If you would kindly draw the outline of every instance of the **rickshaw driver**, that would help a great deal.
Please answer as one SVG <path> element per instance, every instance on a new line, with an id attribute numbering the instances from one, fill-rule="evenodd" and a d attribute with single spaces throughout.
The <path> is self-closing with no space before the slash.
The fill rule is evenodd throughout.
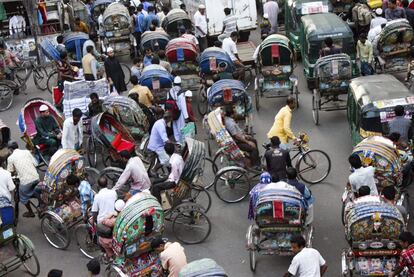
<path id="1" fill-rule="evenodd" d="M 61 131 L 58 126 L 56 120 L 50 115 L 48 106 L 43 104 L 39 107 L 40 117 L 36 117 L 35 124 L 37 133 L 35 139 L 36 144 L 46 144 L 46 150 L 50 157 L 57 151 L 60 144 L 60 140 L 62 139 L 62 135 Z"/>
<path id="2" fill-rule="evenodd" d="M 349 176 L 349 180 L 348 184 L 351 188 L 354 193 L 358 191 L 360 187 L 364 186 L 368 186 L 370 189 L 370 195 L 378 195 L 377 187 L 375 181 L 375 168 L 371 166 L 363 167 L 360 157 L 356 154 L 352 154 L 348 159 L 349 162 L 353 171 L 353 173 Z"/>
<path id="3" fill-rule="evenodd" d="M 16 68 L 20 61 L 13 53 L 6 49 L 6 46 L 4 41 L 0 41 L 0 72 L 4 73 L 7 80 L 11 80 L 12 81 L 14 80 L 14 76 L 13 71 L 15 66 Z"/>
<path id="4" fill-rule="evenodd" d="M 245 67 L 242 61 L 238 55 L 237 45 L 236 44 L 238 37 L 238 33 L 239 32 L 235 31 L 230 34 L 230 37 L 224 39 L 222 45 L 222 49 L 228 54 L 235 65 L 237 69 L 235 70 L 240 73 L 239 74 L 239 78 L 243 80 L 244 80 L 244 77 Z"/>

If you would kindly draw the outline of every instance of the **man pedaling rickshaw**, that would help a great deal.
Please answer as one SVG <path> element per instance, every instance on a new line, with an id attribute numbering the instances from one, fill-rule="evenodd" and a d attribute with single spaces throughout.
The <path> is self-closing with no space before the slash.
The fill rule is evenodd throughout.
<path id="1" fill-rule="evenodd" d="M 0 80 L 4 78 L 7 80 L 9 80 L 13 81 L 14 79 L 14 69 L 20 62 L 20 60 L 12 53 L 9 50 L 8 51 L 4 41 L 0 41 Z"/>

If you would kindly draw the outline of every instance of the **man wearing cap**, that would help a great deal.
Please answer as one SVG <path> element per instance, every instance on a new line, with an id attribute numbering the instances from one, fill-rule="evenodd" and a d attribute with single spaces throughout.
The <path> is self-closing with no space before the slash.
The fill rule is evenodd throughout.
<path id="1" fill-rule="evenodd" d="M 83 140 L 83 125 L 81 119 L 82 115 L 82 111 L 76 107 L 72 112 L 72 117 L 67 118 L 64 122 L 63 126 L 62 137 L 62 148 L 67 149 L 80 150 Z"/>
<path id="2" fill-rule="evenodd" d="M 263 6 L 263 12 L 268 15 L 268 18 L 271 24 L 271 33 L 277 33 L 278 29 L 278 19 L 279 7 L 277 2 L 273 0 L 267 0 L 265 4 Z"/>
<path id="3" fill-rule="evenodd" d="M 370 26 L 370 30 L 371 30 L 376 27 L 381 25 L 387 23 L 387 19 L 386 19 L 383 17 L 382 16 L 383 10 L 381 8 L 377 8 L 375 11 L 376 16 L 371 20 Z"/>
<path id="4" fill-rule="evenodd" d="M 218 39 L 221 41 L 230 36 L 231 33 L 235 31 L 238 31 L 237 21 L 237 17 L 235 15 L 231 15 L 231 9 L 227 7 L 227 8 L 224 9 L 225 17 L 223 20 L 223 27 L 222 34 L 218 36 Z"/>
<path id="5" fill-rule="evenodd" d="M 180 142 L 181 140 L 181 131 L 182 129 L 189 120 L 184 92 L 181 87 L 181 83 L 182 81 L 180 77 L 176 76 L 174 79 L 174 84 L 172 88 L 170 90 L 167 96 L 168 99 L 171 99 L 175 101 L 179 110 L 180 110 L 180 115 L 178 119 L 173 121 L 173 129 L 174 135 L 176 142 Z"/>
<path id="6" fill-rule="evenodd" d="M 121 66 L 119 62 L 116 58 L 114 54 L 114 50 L 110 47 L 108 47 L 107 50 L 108 58 L 104 61 L 105 70 L 108 81 L 111 86 L 111 92 L 114 86 L 116 90 L 119 94 L 127 90 L 124 73 Z"/>
<path id="7" fill-rule="evenodd" d="M 57 150 L 59 145 L 60 145 L 60 141 L 62 137 L 61 131 L 54 117 L 50 116 L 48 106 L 43 104 L 39 107 L 40 116 L 36 118 L 35 123 L 36 130 L 37 132 L 34 140 L 35 144 L 44 144 L 46 147 L 46 152 L 50 158 Z"/>
<path id="8" fill-rule="evenodd" d="M 194 15 L 195 34 L 199 42 L 200 52 L 203 52 L 207 47 L 207 34 L 208 30 L 207 25 L 207 20 L 205 12 L 206 7 L 203 5 L 199 5 L 198 10 Z"/>
<path id="9" fill-rule="evenodd" d="M 196 120 L 195 116 L 193 112 L 192 105 L 192 99 L 193 95 L 191 90 L 187 90 L 185 93 L 186 105 L 188 114 L 189 118 L 188 116 L 190 122 L 196 122 Z"/>

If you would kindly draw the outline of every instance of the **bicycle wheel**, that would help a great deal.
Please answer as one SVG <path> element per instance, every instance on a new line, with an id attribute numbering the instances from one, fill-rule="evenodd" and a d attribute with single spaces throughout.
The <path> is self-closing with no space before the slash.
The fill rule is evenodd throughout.
<path id="1" fill-rule="evenodd" d="M 121 63 L 121 67 L 124 74 L 125 84 L 128 85 L 130 81 L 131 74 L 131 70 L 130 70 L 129 66 L 123 63 Z"/>
<path id="2" fill-rule="evenodd" d="M 16 240 L 15 239 L 14 246 L 16 252 L 20 257 L 20 259 L 24 267 L 31 276 L 35 276 L 39 275 L 40 271 L 40 266 L 39 261 L 33 250 L 32 244 L 30 240 L 26 237 L 21 235 L 20 234 Z"/>
<path id="3" fill-rule="evenodd" d="M 236 203 L 241 201 L 246 198 L 249 194 L 250 190 L 250 179 L 248 175 L 247 171 L 242 168 L 238 167 L 229 167 L 219 171 L 215 177 L 214 186 L 215 192 L 219 199 L 227 203 Z"/>
<path id="4" fill-rule="evenodd" d="M 198 185 L 205 188 L 207 190 L 211 187 L 212 187 L 214 183 L 214 179 L 211 178 L 213 177 L 218 170 L 211 159 L 209 158 L 204 158 L 204 164 L 202 172 L 199 174 L 195 182 Z"/>
<path id="5" fill-rule="evenodd" d="M 0 83 L 0 111 L 4 111 L 8 110 L 11 106 L 13 102 L 13 89 L 7 85 L 3 83 Z"/>
<path id="6" fill-rule="evenodd" d="M 50 72 L 48 76 L 47 83 L 47 88 L 50 94 L 51 93 L 52 95 L 53 91 L 53 88 L 57 86 L 58 82 L 58 71 L 54 70 L 55 71 Z"/>
<path id="7" fill-rule="evenodd" d="M 33 79 L 35 84 L 37 88 L 43 91 L 47 89 L 48 87 L 48 82 L 47 84 L 48 78 L 48 73 L 46 69 L 42 66 L 38 66 L 38 67 L 34 69 L 33 74 Z"/>
<path id="8" fill-rule="evenodd" d="M 82 254 L 91 259 L 98 257 L 101 253 L 101 250 L 98 244 L 94 242 L 95 239 L 92 233 L 88 224 L 81 224 L 76 227 L 75 231 L 75 235 L 77 243 Z"/>
<path id="9" fill-rule="evenodd" d="M 215 155 L 212 162 L 212 169 L 214 174 L 216 174 L 218 171 L 219 170 L 226 167 L 234 165 L 234 164 L 222 150 L 220 151 L 218 151 Z"/>
<path id="10" fill-rule="evenodd" d="M 69 246 L 70 242 L 70 235 L 68 230 L 64 222 L 57 215 L 47 214 L 41 219 L 41 229 L 43 234 L 48 242 L 54 247 L 58 249 L 65 249 Z"/>
<path id="11" fill-rule="evenodd" d="M 206 240 L 209 235 L 211 231 L 211 223 L 209 219 L 203 211 L 203 208 L 195 203 L 187 203 L 179 205 L 176 209 L 177 215 L 173 221 L 173 232 L 177 239 L 182 242 L 188 244 L 196 244 L 201 243 Z"/>
<path id="12" fill-rule="evenodd" d="M 198 93 L 199 101 L 197 108 L 200 115 L 203 116 L 207 113 L 208 109 L 207 92 L 207 90 L 205 86 L 203 85 L 201 85 Z"/>
<path id="13" fill-rule="evenodd" d="M 212 201 L 209 193 L 206 189 L 206 188 L 196 185 L 193 185 L 191 189 L 191 200 L 195 203 L 199 204 L 203 209 L 203 213 L 207 213 L 211 206 Z"/>
<path id="14" fill-rule="evenodd" d="M 91 167 L 95 168 L 97 164 L 98 155 L 97 146 L 98 143 L 96 142 L 95 141 L 92 136 L 89 136 L 88 140 L 87 141 L 87 156 L 89 164 Z"/>
<path id="15" fill-rule="evenodd" d="M 299 177 L 304 181 L 310 184 L 315 184 L 321 182 L 329 175 L 331 168 L 331 161 L 328 155 L 324 152 L 320 150 L 310 150 L 302 155 L 296 164 L 296 168 L 298 172 Z"/>
<path id="16" fill-rule="evenodd" d="M 100 176 L 98 177 L 106 177 L 108 181 L 108 188 L 112 188 L 116 183 L 121 175 L 123 171 L 123 169 L 115 167 L 108 167 L 106 168 L 100 172 Z"/>

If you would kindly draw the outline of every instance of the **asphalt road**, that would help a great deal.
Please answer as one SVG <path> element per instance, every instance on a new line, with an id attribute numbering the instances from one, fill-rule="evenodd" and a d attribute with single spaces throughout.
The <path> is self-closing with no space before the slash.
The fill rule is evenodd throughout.
<path id="1" fill-rule="evenodd" d="M 312 119 L 311 104 L 311 94 L 306 87 L 301 64 L 294 70 L 299 77 L 300 107 L 293 114 L 292 128 L 295 132 L 304 131 L 309 134 L 311 148 L 324 150 L 330 156 L 332 163 L 332 171 L 324 183 L 311 186 L 312 192 L 316 198 L 314 214 L 314 233 L 313 246 L 318 249 L 326 260 L 329 267 L 326 276 L 340 276 L 340 257 L 342 249 L 347 246 L 344 236 L 344 229 L 340 220 L 341 208 L 341 195 L 349 173 L 347 158 L 352 149 L 350 135 L 345 111 L 322 112 L 320 116 L 320 126 L 315 126 Z M 248 252 L 245 247 L 246 243 L 245 234 L 250 223 L 247 218 L 248 206 L 247 200 L 237 204 L 227 204 L 218 199 L 214 194 L 214 190 L 210 190 L 213 200 L 213 205 L 208 215 L 212 223 L 212 231 L 208 239 L 200 245 L 184 246 L 189 261 L 207 257 L 212 258 L 225 268 L 229 276 L 241 277 L 256 276 L 282 276 L 289 266 L 291 257 L 268 256 L 259 256 L 255 275 L 250 271 Z M 87 276 L 86 264 L 88 260 L 84 257 L 77 248 L 74 236 L 68 249 L 64 251 L 57 250 L 50 246 L 41 233 L 40 222 L 37 218 L 27 219 L 22 217 L 19 222 L 18 231 L 26 235 L 33 241 L 41 266 L 41 276 L 46 276 L 48 271 L 53 268 L 63 269 L 65 277 Z M 285 98 L 277 99 L 261 99 L 261 109 L 259 113 L 254 112 L 254 127 L 255 135 L 260 144 L 265 141 L 267 132 L 272 125 L 275 114 L 285 103 Z M 11 129 L 13 139 L 20 141 L 20 146 L 24 147 L 16 123 L 19 111 L 27 100 L 34 97 L 40 97 L 51 101 L 51 95 L 47 92 L 38 91 L 31 82 L 27 91 L 28 95 L 22 94 L 17 96 L 10 110 L 0 113 L 0 117 Z M 171 228 L 167 222 L 166 235 L 174 242 L 175 238 L 168 233 Z M 19 270 L 7 276 L 23 276 L 23 271 Z"/>

